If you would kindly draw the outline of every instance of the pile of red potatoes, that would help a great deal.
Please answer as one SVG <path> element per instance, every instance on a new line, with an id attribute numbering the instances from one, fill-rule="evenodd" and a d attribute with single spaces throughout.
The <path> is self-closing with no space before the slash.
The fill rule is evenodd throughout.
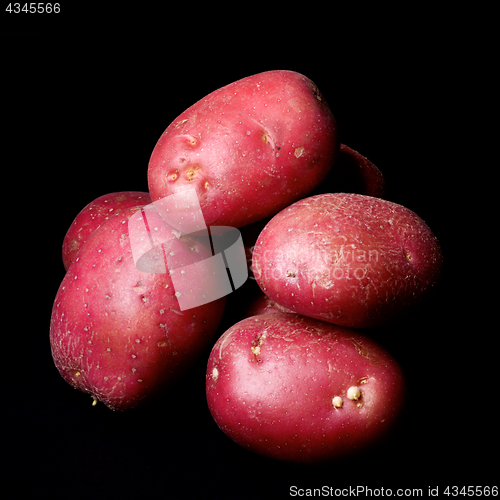
<path id="1" fill-rule="evenodd" d="M 67 271 L 56 296 L 51 317 L 50 338 L 53 360 L 62 377 L 72 386 L 115 410 L 131 410 L 161 396 L 212 346 L 206 373 L 206 393 L 209 410 L 221 430 L 243 447 L 272 458 L 298 462 L 317 462 L 338 458 L 377 443 L 393 426 L 406 398 L 403 372 L 397 361 L 370 337 L 370 331 L 409 316 L 438 280 L 443 260 L 439 243 L 426 223 L 409 209 L 384 199 L 384 176 L 366 157 L 339 142 L 337 122 L 320 91 L 308 77 L 292 71 L 268 71 L 239 80 L 211 93 L 178 116 L 161 135 L 151 155 L 148 170 L 149 192 L 122 192 L 107 194 L 93 201 L 77 215 L 63 242 L 63 263 Z M 127 221 L 148 204 L 195 187 L 206 225 L 239 228 L 246 248 L 249 278 L 243 287 L 257 284 L 260 293 L 240 302 L 239 320 L 224 332 L 219 331 L 227 297 L 181 311 L 170 273 L 145 273 L 135 267 Z M 210 257 L 213 250 L 194 238 L 175 250 L 186 263 L 195 254 Z M 354 179 L 355 193 L 336 192 L 344 179 Z"/>

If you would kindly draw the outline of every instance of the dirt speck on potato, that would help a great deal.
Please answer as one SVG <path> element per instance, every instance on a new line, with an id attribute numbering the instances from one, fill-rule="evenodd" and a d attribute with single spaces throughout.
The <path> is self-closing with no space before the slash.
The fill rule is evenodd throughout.
<path id="1" fill-rule="evenodd" d="M 300 158 L 304 153 L 304 147 L 299 147 L 294 150 L 294 155 L 296 158 Z"/>
<path id="2" fill-rule="evenodd" d="M 318 87 L 312 82 L 310 82 L 310 88 L 312 92 L 318 101 L 322 103 L 323 99 L 321 92 L 320 92 Z"/>
<path id="3" fill-rule="evenodd" d="M 252 353 L 256 356 L 256 357 L 260 355 L 261 351 L 261 347 L 266 337 L 267 333 L 268 332 L 264 331 L 256 337 L 257 338 L 253 341 L 253 345 L 251 348 Z"/>
<path id="4" fill-rule="evenodd" d="M 355 346 L 357 351 L 361 356 L 366 357 L 368 356 L 368 351 L 353 339 L 351 339 L 351 341 L 354 345 Z"/>

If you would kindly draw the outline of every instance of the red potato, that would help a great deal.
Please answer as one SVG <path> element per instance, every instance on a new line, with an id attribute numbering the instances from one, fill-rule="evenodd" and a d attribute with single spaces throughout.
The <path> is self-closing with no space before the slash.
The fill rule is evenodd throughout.
<path id="1" fill-rule="evenodd" d="M 367 158 L 345 144 L 341 144 L 337 159 L 334 166 L 320 185 L 309 194 L 309 196 L 320 194 L 335 192 L 349 192 L 382 198 L 385 193 L 385 180 L 381 171 Z"/>
<path id="2" fill-rule="evenodd" d="M 206 379 L 207 400 L 211 414 L 222 431 L 237 443 L 251 451 L 277 459 L 298 462 L 318 462 L 338 458 L 368 447 L 385 435 L 395 422 L 402 406 L 405 392 L 403 375 L 397 362 L 383 349 L 374 342 L 352 329 L 329 324 L 296 314 L 274 313 L 247 318 L 230 327 L 216 343 L 209 357 Z"/>
<path id="3" fill-rule="evenodd" d="M 343 326 L 363 328 L 383 325 L 402 316 L 421 300 L 437 281 L 442 266 L 442 254 L 438 241 L 428 226 L 412 211 L 400 205 L 377 198 L 354 194 L 337 193 L 319 195 L 300 200 L 277 214 L 262 231 L 253 250 L 252 261 L 253 274 L 264 293 L 277 303 L 300 314 Z"/>
<path id="4" fill-rule="evenodd" d="M 75 388 L 90 394 L 114 410 L 129 410 L 151 399 L 171 384 L 197 357 L 209 344 L 221 320 L 226 297 L 198 307 L 180 311 L 170 273 L 146 273 L 138 271 L 134 264 L 129 235 L 128 221 L 141 207 L 133 207 L 121 211 L 110 218 L 91 234 L 65 275 L 55 299 L 51 318 L 50 339 L 54 362 L 62 377 Z M 187 236 L 165 243 L 165 254 L 172 255 L 168 269 L 190 264 L 212 255 L 210 250 Z M 199 275 L 198 279 L 205 280 L 210 276 Z"/>
<path id="5" fill-rule="evenodd" d="M 62 251 L 63 263 L 67 271 L 81 247 L 92 233 L 96 229 L 111 216 L 126 208 L 137 206 L 143 206 L 152 202 L 149 193 L 133 191 L 126 192 L 117 192 L 104 195 L 94 200 L 82 209 L 73 222 L 64 238 Z"/>
<path id="6" fill-rule="evenodd" d="M 274 214 L 294 201 L 303 197 L 322 181 L 334 163 L 339 146 L 336 122 L 326 102 L 313 82 L 301 74 L 291 71 L 270 71 L 248 77 L 216 90 L 183 112 L 162 134 L 151 155 L 148 172 L 149 191 L 153 201 L 190 187 L 196 187 L 206 224 L 240 227 Z"/>

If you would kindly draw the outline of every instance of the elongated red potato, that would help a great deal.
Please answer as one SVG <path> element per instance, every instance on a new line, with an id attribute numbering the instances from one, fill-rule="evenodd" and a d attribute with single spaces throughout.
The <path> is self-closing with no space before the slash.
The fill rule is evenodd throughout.
<path id="1" fill-rule="evenodd" d="M 186 370 L 209 344 L 221 320 L 226 297 L 207 304 L 181 311 L 170 273 L 147 273 L 138 271 L 134 263 L 130 241 L 128 221 L 141 207 L 133 207 L 121 211 L 107 220 L 90 235 L 66 273 L 54 301 L 50 329 L 50 342 L 54 362 L 61 375 L 71 386 L 90 395 L 114 410 L 128 410 L 147 402 L 171 385 L 182 372 Z M 188 237 L 171 239 L 164 253 L 175 259 L 176 267 L 185 266 L 211 256 L 211 251 Z M 203 280 L 211 277 L 202 275 L 195 278 Z"/>
<path id="2" fill-rule="evenodd" d="M 341 144 L 334 168 L 332 168 L 322 183 L 309 194 L 310 196 L 320 194 L 335 192 L 345 192 L 362 194 L 370 196 L 383 198 L 385 193 L 385 187 L 386 183 L 382 172 L 367 158 L 345 144 Z"/>
<path id="3" fill-rule="evenodd" d="M 383 349 L 372 340 L 351 329 L 329 324 L 296 314 L 278 313 L 250 317 L 238 322 L 226 331 L 213 347 L 207 366 L 206 385 L 208 406 L 213 417 L 223 432 L 240 445 L 254 452 L 277 459 L 298 462 L 318 462 L 342 457 L 374 444 L 391 429 L 403 405 L 405 386 L 401 370 L 397 362 Z"/>
<path id="4" fill-rule="evenodd" d="M 137 206 L 143 206 L 151 203 L 150 193 L 134 191 L 126 191 L 107 194 L 99 197 L 84 207 L 76 217 L 65 236 L 63 243 L 62 254 L 64 267 L 67 270 L 75 258 L 79 250 L 88 238 L 92 232 L 113 215 L 126 208 Z"/>
<path id="5" fill-rule="evenodd" d="M 382 199 L 356 194 L 336 193 L 308 197 L 291 205 L 272 218 L 260 234 L 252 253 L 252 271 L 262 291 L 280 305 L 304 315 L 339 325 L 360 328 L 379 326 L 399 318 L 408 313 L 429 291 L 438 280 L 442 264 L 441 248 L 435 236 L 423 220 L 408 208 Z"/>
<path id="6" fill-rule="evenodd" d="M 244 78 L 213 92 L 189 108 L 170 124 L 158 141 L 150 158 L 148 173 L 149 191 L 153 201 L 190 187 L 196 187 L 206 224 L 240 227 L 269 216 L 307 194 L 323 180 L 334 163 L 339 147 L 336 122 L 326 102 L 314 83 L 303 75 L 292 71 L 270 71 Z"/>

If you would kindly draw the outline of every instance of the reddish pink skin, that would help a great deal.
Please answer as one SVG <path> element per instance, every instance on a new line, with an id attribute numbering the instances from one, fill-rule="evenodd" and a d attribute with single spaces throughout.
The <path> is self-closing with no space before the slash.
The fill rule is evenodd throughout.
<path id="1" fill-rule="evenodd" d="M 209 357 L 206 380 L 207 402 L 212 415 L 223 432 L 240 445 L 256 453 L 280 460 L 311 463 L 337 459 L 372 445 L 392 427 L 402 407 L 405 389 L 404 379 L 399 365 L 388 353 L 374 342 L 354 330 L 329 324 L 295 314 L 276 313 L 256 316 L 245 319 L 232 326 L 216 343 Z M 351 386 L 358 386 L 362 396 L 356 401 L 347 398 L 347 391 Z M 343 407 L 335 408 L 332 401 L 336 395 L 343 399 Z"/>
<path id="2" fill-rule="evenodd" d="M 437 281 L 442 265 L 442 254 L 438 241 L 428 226 L 412 211 L 402 206 L 382 199 L 354 194 L 337 193 L 319 195 L 300 200 L 275 216 L 262 231 L 253 250 L 252 269 L 257 282 L 266 295 L 281 305 L 300 314 L 343 326 L 365 328 L 383 325 L 404 315 L 423 298 Z"/>
<path id="3" fill-rule="evenodd" d="M 369 196 L 382 198 L 385 193 L 385 180 L 382 173 L 375 164 L 373 164 L 370 160 L 351 148 L 342 144 L 340 147 L 339 158 L 342 163 L 346 165 L 345 170 L 352 170 L 360 185 L 359 194 L 364 194 Z"/>
<path id="4" fill-rule="evenodd" d="M 78 252 L 90 235 L 96 229 L 111 216 L 126 208 L 137 206 L 143 206 L 152 202 L 149 193 L 143 192 L 129 191 L 127 192 L 117 192 L 104 195 L 96 199 L 87 205 L 77 216 L 70 227 L 63 241 L 62 254 L 64 267 L 67 270 L 75 258 Z"/>
<path id="5" fill-rule="evenodd" d="M 380 198 L 384 197 L 386 184 L 382 172 L 367 158 L 345 144 L 341 144 L 335 165 L 321 184 L 308 195 L 310 196 L 320 194 L 335 192 L 351 192 Z"/>
<path id="6" fill-rule="evenodd" d="M 63 378 L 76 389 L 88 393 L 114 410 L 129 410 L 151 399 L 170 385 L 197 357 L 210 343 L 222 317 L 225 298 L 196 308 L 180 311 L 170 275 L 142 273 L 135 268 L 128 233 L 128 218 L 141 207 L 123 209 L 93 232 L 66 273 L 55 299 L 51 318 L 50 339 L 53 358 L 56 366 Z M 172 241 L 182 266 L 193 261 L 192 255 L 179 240 Z M 198 246 L 196 253 L 207 251 L 204 247 Z"/>
<path id="7" fill-rule="evenodd" d="M 303 197 L 323 180 L 335 161 L 339 146 L 336 122 L 326 102 L 313 82 L 301 74 L 290 71 L 269 71 L 242 79 L 213 92 L 183 112 L 162 134 L 151 155 L 148 172 L 149 191 L 154 201 L 190 187 L 196 187 L 206 225 L 224 225 L 240 227 L 274 214 L 294 201 Z"/>

